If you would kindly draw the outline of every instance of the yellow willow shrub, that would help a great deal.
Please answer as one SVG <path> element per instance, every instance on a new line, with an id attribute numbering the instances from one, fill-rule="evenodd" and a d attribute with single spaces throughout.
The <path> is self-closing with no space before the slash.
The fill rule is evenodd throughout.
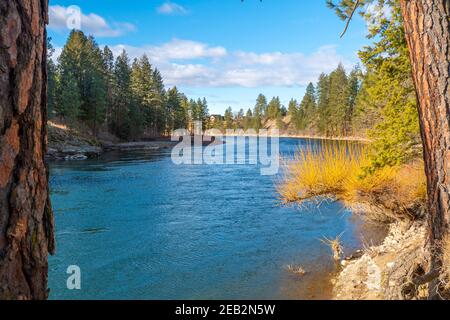
<path id="1" fill-rule="evenodd" d="M 300 150 L 296 153 L 293 159 L 286 161 L 284 166 L 285 174 L 285 178 L 277 186 L 282 202 L 287 203 L 296 202 L 309 199 L 320 196 L 330 196 L 344 193 L 349 179 L 355 179 L 362 174 L 362 170 L 369 162 L 366 147 L 354 143 L 342 142 L 322 142 L 315 145 L 311 144 Z"/>
<path id="2" fill-rule="evenodd" d="M 368 204 L 387 209 L 391 217 L 397 215 L 413 217 L 419 216 L 414 213 L 425 203 L 426 195 L 426 182 L 422 161 L 400 167 L 388 167 L 380 168 L 373 172 L 368 173 L 367 168 L 370 162 L 369 150 L 367 146 L 353 143 L 341 142 L 323 142 L 317 145 L 310 145 L 298 151 L 293 159 L 286 161 L 284 165 L 285 177 L 277 186 L 281 201 L 285 203 L 297 203 L 319 197 L 332 197 L 342 201 L 347 207 L 354 207 L 354 204 Z"/>

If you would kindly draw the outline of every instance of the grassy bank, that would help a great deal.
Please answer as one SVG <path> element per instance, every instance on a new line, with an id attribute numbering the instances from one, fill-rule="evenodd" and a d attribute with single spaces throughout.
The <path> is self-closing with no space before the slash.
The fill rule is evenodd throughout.
<path id="1" fill-rule="evenodd" d="M 413 220 L 421 218 L 426 197 L 426 182 L 423 170 L 423 164 L 419 161 L 406 165 L 394 167 L 386 167 L 373 171 L 370 167 L 370 150 L 368 146 L 347 142 L 324 142 L 317 145 L 309 145 L 305 149 L 298 151 L 294 158 L 284 161 L 284 178 L 277 186 L 280 199 L 284 204 L 305 202 L 320 198 L 330 198 L 341 201 L 348 207 L 356 211 L 363 212 L 370 218 L 375 220 L 389 222 L 408 219 Z"/>

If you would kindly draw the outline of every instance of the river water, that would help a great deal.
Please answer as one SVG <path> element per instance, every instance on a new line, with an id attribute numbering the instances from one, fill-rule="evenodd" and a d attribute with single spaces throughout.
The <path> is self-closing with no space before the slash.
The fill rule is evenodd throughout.
<path id="1" fill-rule="evenodd" d="M 327 202 L 301 207 L 285 207 L 279 205 L 275 185 L 281 176 L 261 176 L 259 166 L 247 165 L 174 165 L 170 157 L 170 150 L 129 152 L 103 154 L 100 159 L 76 162 L 55 162 L 50 165 L 51 196 L 55 214 L 57 253 L 49 261 L 50 299 L 330 299 L 330 285 L 327 276 L 335 270 L 329 248 L 319 240 L 324 237 L 333 238 L 343 233 L 342 239 L 347 254 L 362 246 L 363 237 L 368 243 L 382 233 L 380 229 L 371 227 L 336 203 Z M 310 142 L 299 139 L 280 139 L 280 152 L 287 157 Z M 81 290 L 67 289 L 67 268 L 72 265 L 80 266 L 81 274 Z M 303 277 L 288 272 L 287 265 L 301 265 L 307 273 Z"/>

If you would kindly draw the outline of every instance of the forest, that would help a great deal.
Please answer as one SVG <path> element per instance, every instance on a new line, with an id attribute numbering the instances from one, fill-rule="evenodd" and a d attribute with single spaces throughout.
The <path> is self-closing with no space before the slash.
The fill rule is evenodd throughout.
<path id="1" fill-rule="evenodd" d="M 206 99 L 190 100 L 175 87 L 166 90 L 161 73 L 153 66 L 146 55 L 131 61 L 125 49 L 115 58 L 112 51 L 106 45 L 102 50 L 97 44 L 93 36 L 87 36 L 81 31 L 73 30 L 70 34 L 56 63 L 51 58 L 54 52 L 49 38 L 48 43 L 48 58 L 47 62 L 48 78 L 48 109 L 49 119 L 59 118 L 73 126 L 80 122 L 86 124 L 93 132 L 95 136 L 101 131 L 107 131 L 124 140 L 131 140 L 144 137 L 154 137 L 167 135 L 176 128 L 188 128 L 193 121 L 206 119 L 208 114 L 208 107 Z"/>

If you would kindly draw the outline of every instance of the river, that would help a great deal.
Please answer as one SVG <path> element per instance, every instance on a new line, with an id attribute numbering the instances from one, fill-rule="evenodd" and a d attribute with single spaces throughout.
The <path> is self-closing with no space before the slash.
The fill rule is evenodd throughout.
<path id="1" fill-rule="evenodd" d="M 54 162 L 50 164 L 51 198 L 55 213 L 57 253 L 49 259 L 50 299 L 330 299 L 329 275 L 334 269 L 330 249 L 319 240 L 324 237 L 333 238 L 342 233 L 342 240 L 347 254 L 362 246 L 363 237 L 369 242 L 368 235 L 381 235 L 378 228 L 370 227 L 360 218 L 353 215 L 336 202 L 325 202 L 319 205 L 285 207 L 278 204 L 275 184 L 281 176 L 261 176 L 259 166 L 247 165 L 174 165 L 170 157 L 170 151 L 106 153 L 98 159 L 75 162 Z M 81 271 L 81 290 L 69 290 L 66 285 L 67 269 L 71 265 L 79 266 Z M 286 157 L 307 144 L 307 140 L 283 138 L 280 142 L 280 152 Z M 303 276 L 292 274 L 287 269 L 287 265 L 301 265 L 307 273 Z"/>

